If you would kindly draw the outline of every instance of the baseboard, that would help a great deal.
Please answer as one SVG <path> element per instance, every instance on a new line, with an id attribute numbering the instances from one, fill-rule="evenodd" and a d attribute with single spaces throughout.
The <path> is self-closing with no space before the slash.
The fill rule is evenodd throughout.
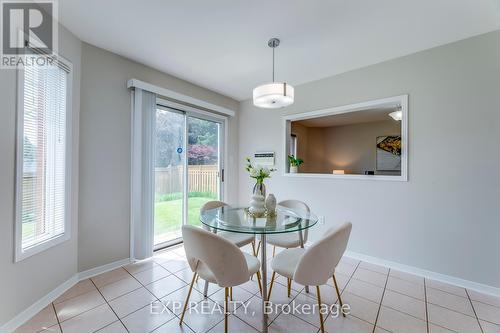
<path id="1" fill-rule="evenodd" d="M 12 319 L 5 324 L 0 328 L 0 332 L 4 333 L 8 333 L 12 332 L 17 328 L 26 322 L 60 296 L 66 291 L 73 286 L 78 282 L 77 276 L 75 275 L 69 279 L 61 284 L 46 295 L 34 303 L 29 307 L 17 315 Z"/>
<path id="2" fill-rule="evenodd" d="M 10 333 L 22 325 L 68 290 L 80 281 L 112 270 L 127 264 L 130 263 L 130 259 L 127 258 L 78 273 L 74 275 L 66 281 L 61 284 L 46 295 L 34 303 L 29 307 L 17 315 L 12 319 L 0 327 L 0 333 Z"/>
<path id="3" fill-rule="evenodd" d="M 350 251 L 347 251 L 345 255 L 354 259 L 359 260 L 378 265 L 423 277 L 429 279 L 438 281 L 450 284 L 482 293 L 498 297 L 500 297 L 500 288 L 495 287 L 471 281 L 435 272 L 399 263 Z"/>
<path id="4" fill-rule="evenodd" d="M 125 259 L 120 260 L 107 264 L 87 270 L 77 273 L 78 279 L 79 281 L 98 275 L 112 270 L 130 263 L 130 259 L 129 258 L 125 258 Z"/>

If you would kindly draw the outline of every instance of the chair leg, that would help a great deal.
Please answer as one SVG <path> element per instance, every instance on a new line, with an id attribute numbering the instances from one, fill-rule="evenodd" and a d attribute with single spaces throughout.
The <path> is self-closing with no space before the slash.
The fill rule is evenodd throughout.
<path id="1" fill-rule="evenodd" d="M 181 316 L 179 325 L 182 325 L 184 316 L 187 309 L 187 308 L 192 290 L 193 287 L 196 280 L 197 274 L 198 273 L 194 273 L 190 287 L 188 293 L 184 306 L 183 311 Z"/>
<path id="2" fill-rule="evenodd" d="M 230 301 L 233 301 L 233 289 L 231 286 L 229 289 L 230 297 Z"/>
<path id="3" fill-rule="evenodd" d="M 291 288 L 292 280 L 289 278 L 287 278 L 287 283 L 288 281 L 287 285 L 288 291 L 288 298 L 290 298 L 291 294 Z"/>
<path id="4" fill-rule="evenodd" d="M 277 272 L 273 272 L 271 279 L 271 282 L 268 295 L 267 299 L 270 300 L 271 296 L 271 294 L 273 286 L 276 273 Z M 265 282 L 266 281 L 262 282 L 265 283 Z"/>
<path id="5" fill-rule="evenodd" d="M 208 293 L 209 283 L 208 281 L 205 281 L 204 287 L 204 291 L 203 294 L 206 299 L 208 297 Z"/>
<path id="6" fill-rule="evenodd" d="M 318 286 L 316 286 L 317 293 L 318 305 L 320 320 L 320 324 L 321 332 L 324 333 L 323 315 L 321 311 L 322 305 L 321 297 L 320 292 L 320 287 Z"/>
<path id="7" fill-rule="evenodd" d="M 228 323 L 227 319 L 228 315 L 228 306 L 229 288 L 226 287 L 225 290 L 225 295 L 224 312 L 224 332 L 227 333 L 228 331 Z"/>
<path id="8" fill-rule="evenodd" d="M 259 241 L 257 246 L 256 249 L 256 256 L 258 257 L 261 246 L 261 241 Z"/>
<path id="9" fill-rule="evenodd" d="M 252 241 L 251 244 L 252 248 L 252 252 L 255 257 L 257 257 L 257 254 L 255 246 L 255 241 Z M 253 274 L 250 278 L 250 280 L 253 280 Z"/>
<path id="10" fill-rule="evenodd" d="M 262 297 L 262 289 L 261 278 L 260 271 L 257 271 L 256 275 L 257 273 L 257 275 L 259 290 Z"/>
<path id="11" fill-rule="evenodd" d="M 341 296 L 336 279 L 335 275 L 333 275 L 333 280 L 336 291 L 338 297 L 340 308 L 341 311 L 343 316 L 346 317 L 346 316 L 343 310 L 343 303 L 341 297 Z"/>
<path id="12" fill-rule="evenodd" d="M 273 246 L 273 252 L 272 256 L 274 259 L 275 256 L 276 246 Z"/>

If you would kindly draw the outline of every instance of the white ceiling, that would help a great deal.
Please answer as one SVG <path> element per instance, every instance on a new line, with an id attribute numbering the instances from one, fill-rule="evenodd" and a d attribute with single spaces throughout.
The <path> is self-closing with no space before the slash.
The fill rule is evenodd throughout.
<path id="1" fill-rule="evenodd" d="M 405 55 L 494 30 L 500 29 L 500 0 L 268 0 L 184 0 L 180 1 L 158 0 L 59 0 L 59 18 L 64 25 L 84 41 L 145 64 L 157 69 L 239 100 L 250 99 L 253 87 L 271 80 L 271 51 L 266 44 L 270 37 L 278 37 L 283 41 L 277 50 L 277 79 L 296 85 Z"/>

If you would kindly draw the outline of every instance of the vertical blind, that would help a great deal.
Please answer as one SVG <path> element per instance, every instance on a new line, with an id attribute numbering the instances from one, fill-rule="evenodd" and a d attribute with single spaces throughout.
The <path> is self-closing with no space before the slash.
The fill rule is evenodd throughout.
<path id="1" fill-rule="evenodd" d="M 22 175 L 20 220 L 22 225 L 21 247 L 23 251 L 62 235 L 65 233 L 66 183 L 65 175 L 66 163 L 66 145 L 67 89 L 69 69 L 62 64 L 58 66 L 27 66 L 24 70 L 24 84 L 23 88 L 24 104 L 22 128 L 23 132 L 22 153 Z"/>

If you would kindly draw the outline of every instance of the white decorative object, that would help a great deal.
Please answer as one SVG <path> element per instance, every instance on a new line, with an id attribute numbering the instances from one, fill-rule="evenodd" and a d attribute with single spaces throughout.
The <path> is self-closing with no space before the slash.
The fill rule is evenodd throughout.
<path id="1" fill-rule="evenodd" d="M 263 214 L 265 213 L 265 199 L 263 195 L 257 193 L 252 196 L 252 199 L 250 203 L 249 212 L 256 215 Z"/>
<path id="2" fill-rule="evenodd" d="M 274 71 L 274 56 L 275 48 L 280 44 L 280 40 L 276 38 L 271 38 L 268 43 L 268 46 L 272 48 L 273 52 L 273 82 L 271 83 L 263 84 L 253 89 L 253 102 L 255 106 L 263 108 L 281 108 L 293 104 L 294 100 L 294 87 L 284 82 L 275 82 Z"/>
<path id="3" fill-rule="evenodd" d="M 298 166 L 290 166 L 290 173 L 297 173 L 298 171 Z"/>
<path id="4" fill-rule="evenodd" d="M 274 195 L 273 194 L 269 194 L 266 199 L 265 202 L 265 206 L 268 213 L 274 213 L 276 208 L 276 199 Z"/>

